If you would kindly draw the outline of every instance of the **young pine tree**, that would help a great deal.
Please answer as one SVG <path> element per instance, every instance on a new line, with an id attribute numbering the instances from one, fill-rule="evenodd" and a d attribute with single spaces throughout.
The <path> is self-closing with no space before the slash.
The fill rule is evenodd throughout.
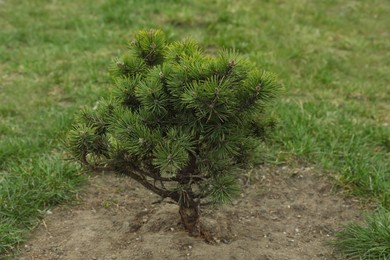
<path id="1" fill-rule="evenodd" d="M 278 88 L 272 75 L 258 69 L 233 51 L 223 50 L 215 57 L 205 54 L 199 46 L 192 40 L 168 43 L 163 33 L 158 31 L 141 31 L 137 33 L 127 52 L 110 69 L 115 85 L 115 90 L 110 99 L 101 101 L 96 109 L 86 109 L 81 112 L 68 136 L 68 143 L 72 157 L 89 169 L 106 169 L 127 175 L 163 198 L 170 198 L 178 204 L 182 223 L 191 235 L 202 234 L 199 226 L 200 204 L 223 203 L 231 200 L 239 191 L 238 174 L 239 170 L 249 165 L 254 156 L 254 152 L 264 138 L 267 129 L 271 128 L 272 122 L 266 114 L 266 106 L 275 96 Z"/>

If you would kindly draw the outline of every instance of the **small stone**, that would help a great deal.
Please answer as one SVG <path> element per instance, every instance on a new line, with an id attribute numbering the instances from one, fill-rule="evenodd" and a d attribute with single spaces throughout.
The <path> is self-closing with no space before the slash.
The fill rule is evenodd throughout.
<path id="1" fill-rule="evenodd" d="M 130 223 L 128 221 L 124 221 L 126 222 L 123 222 L 122 227 L 122 229 L 126 230 L 130 227 Z"/>

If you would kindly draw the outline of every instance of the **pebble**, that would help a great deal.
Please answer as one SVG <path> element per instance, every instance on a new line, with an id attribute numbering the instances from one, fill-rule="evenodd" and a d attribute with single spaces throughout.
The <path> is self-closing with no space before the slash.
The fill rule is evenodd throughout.
<path id="1" fill-rule="evenodd" d="M 130 223 L 128 221 L 124 221 L 122 225 L 122 229 L 123 229 L 127 230 L 130 226 Z"/>

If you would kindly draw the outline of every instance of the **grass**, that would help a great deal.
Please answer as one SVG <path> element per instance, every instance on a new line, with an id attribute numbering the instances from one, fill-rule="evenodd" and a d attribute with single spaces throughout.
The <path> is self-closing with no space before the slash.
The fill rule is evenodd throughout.
<path id="1" fill-rule="evenodd" d="M 0 182 L 1 186 L 0 199 L 0 236 L 0 247 L 3 253 L 11 250 L 15 244 L 22 242 L 25 238 L 24 230 L 33 228 L 37 224 L 37 220 L 41 218 L 45 212 L 55 205 L 61 202 L 70 200 L 77 190 L 77 186 L 83 182 L 84 176 L 80 175 L 80 166 L 65 162 L 57 157 L 48 155 L 43 155 L 32 160 L 25 160 L 11 163 L 7 166 L 7 170 L 0 173 Z"/>
<path id="2" fill-rule="evenodd" d="M 346 254 L 344 255 L 351 259 L 377 259 L 386 260 L 390 259 L 390 231 L 388 227 L 390 226 L 390 211 L 382 209 L 370 216 L 366 216 L 366 225 L 364 226 L 353 223 L 346 225 L 344 229 L 337 234 L 337 240 L 331 241 Z"/>
<path id="3" fill-rule="evenodd" d="M 34 227 L 44 211 L 56 204 L 71 198 L 82 181 L 77 166 L 67 164 L 62 160 L 64 152 L 60 143 L 76 112 L 84 105 L 92 105 L 99 97 L 110 91 L 110 82 L 107 72 L 108 63 L 123 50 L 124 44 L 137 29 L 162 28 L 173 41 L 191 36 L 201 43 L 210 52 L 219 47 L 235 48 L 262 67 L 278 74 L 286 92 L 274 109 L 280 120 L 279 128 L 270 144 L 275 163 L 292 164 L 303 161 L 327 170 L 339 186 L 374 204 L 390 210 L 390 118 L 388 112 L 390 108 L 390 65 L 389 61 L 390 37 L 388 30 L 390 5 L 387 1 L 375 0 L 369 2 L 352 0 L 310 1 L 275 1 L 169 0 L 165 1 L 115 0 L 58 1 L 54 0 L 9 1 L 3 0 L 0 4 L 0 157 L 0 255 L 10 251 L 28 236 L 28 230 Z M 358 252 L 362 258 L 369 247 Z"/>

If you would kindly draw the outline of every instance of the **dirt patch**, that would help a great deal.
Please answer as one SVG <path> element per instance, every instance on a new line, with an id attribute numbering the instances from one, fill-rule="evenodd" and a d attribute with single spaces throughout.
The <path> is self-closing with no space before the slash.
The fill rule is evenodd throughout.
<path id="1" fill-rule="evenodd" d="M 336 255 L 323 242 L 331 238 L 335 230 L 339 229 L 342 223 L 360 219 L 359 203 L 343 198 L 331 191 L 331 185 L 311 168 L 301 168 L 273 167 L 263 166 L 252 172 L 248 183 L 244 186 L 241 196 L 232 204 L 217 209 L 208 207 L 202 211 L 203 225 L 209 228 L 214 236 L 214 244 L 208 244 L 198 238 L 189 237 L 179 223 L 178 207 L 165 201 L 159 204 L 152 204 L 159 198 L 125 176 L 120 176 L 110 173 L 103 173 L 91 177 L 90 184 L 81 195 L 82 203 L 71 207 L 64 206 L 56 208 L 49 212 L 29 242 L 22 246 L 21 253 L 16 259 L 97 259 L 101 260 L 116 259 L 254 259 L 262 260 L 271 259 L 336 259 Z"/>

